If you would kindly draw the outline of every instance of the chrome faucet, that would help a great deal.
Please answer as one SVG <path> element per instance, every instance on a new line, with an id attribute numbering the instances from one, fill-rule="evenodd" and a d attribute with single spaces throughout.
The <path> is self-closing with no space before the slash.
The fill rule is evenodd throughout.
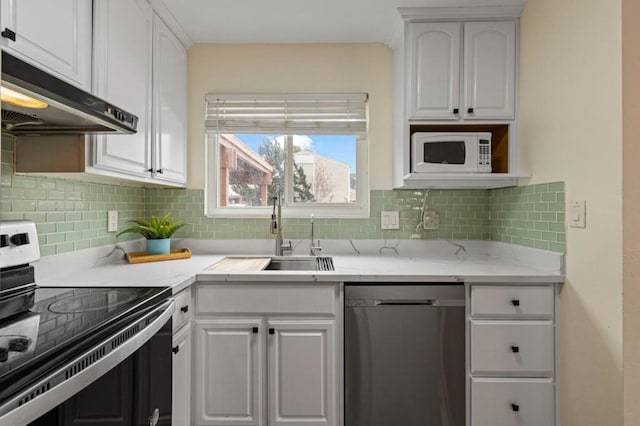
<path id="1" fill-rule="evenodd" d="M 314 216 L 315 215 L 311 214 L 310 222 L 311 226 L 310 250 L 310 255 L 313 256 L 317 256 L 322 249 L 320 245 L 320 241 L 319 239 L 316 246 L 314 243 Z"/>
<path id="2" fill-rule="evenodd" d="M 271 216 L 271 234 L 277 235 L 276 239 L 275 250 L 275 256 L 283 256 L 285 252 L 292 252 L 292 245 L 290 240 L 286 245 L 283 241 L 282 230 L 281 196 L 281 192 L 278 190 L 273 198 L 273 212 Z M 276 213 L 276 204 L 277 206 L 277 216 Z"/>

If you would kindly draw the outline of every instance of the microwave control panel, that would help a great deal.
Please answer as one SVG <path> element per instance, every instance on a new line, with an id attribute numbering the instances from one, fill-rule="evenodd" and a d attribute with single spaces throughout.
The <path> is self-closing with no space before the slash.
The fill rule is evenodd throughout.
<path id="1" fill-rule="evenodd" d="M 492 172 L 491 161 L 491 141 L 487 140 L 480 139 L 478 145 L 478 172 Z"/>

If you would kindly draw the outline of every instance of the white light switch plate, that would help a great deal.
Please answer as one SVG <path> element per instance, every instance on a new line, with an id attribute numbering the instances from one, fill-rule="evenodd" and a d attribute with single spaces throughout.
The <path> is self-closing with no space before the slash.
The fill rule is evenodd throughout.
<path id="1" fill-rule="evenodd" d="M 381 211 L 381 229 L 385 230 L 394 229 L 399 229 L 399 211 Z"/>
<path id="2" fill-rule="evenodd" d="M 574 200 L 570 202 L 569 211 L 569 226 L 577 228 L 586 228 L 586 200 Z"/>

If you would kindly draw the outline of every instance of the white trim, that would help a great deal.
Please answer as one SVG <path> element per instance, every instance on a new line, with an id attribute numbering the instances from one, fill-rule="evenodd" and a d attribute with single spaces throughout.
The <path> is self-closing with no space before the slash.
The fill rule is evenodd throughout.
<path id="1" fill-rule="evenodd" d="M 524 5 L 513 5 L 511 6 L 482 6 L 460 7 L 399 7 L 398 10 L 403 20 L 410 22 L 448 21 L 465 20 L 472 20 L 476 21 L 483 20 L 494 20 L 517 19 L 520 17 L 524 9 Z"/>
<path id="2" fill-rule="evenodd" d="M 190 48 L 195 43 L 193 41 L 182 27 L 166 5 L 163 0 L 148 0 L 153 9 L 159 18 L 165 23 L 186 49 Z"/>

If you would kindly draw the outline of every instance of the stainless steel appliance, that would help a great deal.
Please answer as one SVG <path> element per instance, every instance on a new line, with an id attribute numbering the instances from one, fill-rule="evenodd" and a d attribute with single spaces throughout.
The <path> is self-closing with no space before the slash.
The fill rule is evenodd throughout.
<path id="1" fill-rule="evenodd" d="M 169 425 L 171 420 L 171 317 L 175 307 L 170 288 L 122 288 L 112 287 L 90 288 L 36 288 L 26 302 L 23 294 L 3 289 L 0 318 L 0 425 L 25 425 L 33 421 L 33 425 L 95 424 L 98 419 L 112 425 L 149 424 L 149 418 Z M 0 222 L 3 245 L 0 249 L 0 256 L 3 260 L 0 279 L 4 286 L 7 274 L 20 282 L 33 281 L 33 260 L 38 241 L 33 222 Z"/>
<path id="2" fill-rule="evenodd" d="M 105 101 L 3 51 L 2 56 L 2 131 L 17 135 L 109 133 L 135 133 L 138 119 L 135 115 Z"/>
<path id="3" fill-rule="evenodd" d="M 368 283 L 345 286 L 345 426 L 465 426 L 465 294 L 463 285 L 433 284 L 405 285 Z"/>

